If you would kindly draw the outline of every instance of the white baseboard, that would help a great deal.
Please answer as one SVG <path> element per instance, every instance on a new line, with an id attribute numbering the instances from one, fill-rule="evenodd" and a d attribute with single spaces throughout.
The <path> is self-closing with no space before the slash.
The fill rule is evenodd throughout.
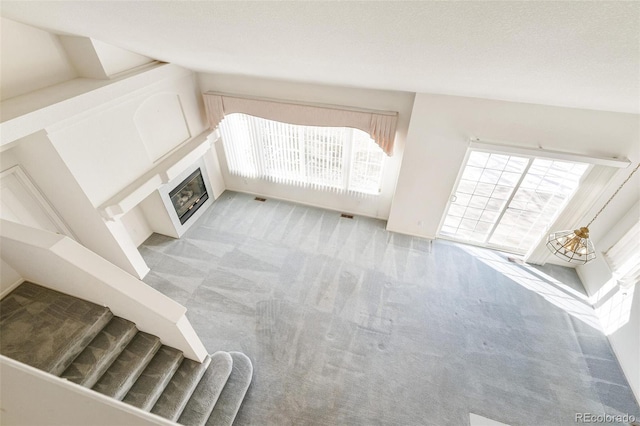
<path id="1" fill-rule="evenodd" d="M 2 299 L 6 296 L 21 284 L 25 281 L 23 278 L 19 278 L 18 280 L 10 285 L 0 293 L 0 299 Z"/>
<path id="2" fill-rule="evenodd" d="M 330 207 L 317 203 L 297 200 L 297 199 L 284 196 L 276 196 L 255 192 L 249 191 L 245 189 L 232 186 L 227 186 L 226 190 L 264 198 L 288 202 L 301 205 L 342 213 L 352 214 L 356 216 L 366 217 L 385 221 L 389 219 L 383 216 L 370 215 L 350 209 L 339 209 L 334 207 Z"/>
<path id="3" fill-rule="evenodd" d="M 428 240 L 433 240 L 440 239 L 433 235 L 423 235 L 395 226 L 390 226 L 387 224 L 386 230 L 390 232 L 392 232 L 409 236 L 416 237 Z"/>

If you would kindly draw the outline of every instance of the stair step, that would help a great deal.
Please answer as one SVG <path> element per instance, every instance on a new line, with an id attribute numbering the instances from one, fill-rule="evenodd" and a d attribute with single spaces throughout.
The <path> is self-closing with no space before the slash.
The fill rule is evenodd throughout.
<path id="1" fill-rule="evenodd" d="M 93 389 L 101 393 L 119 400 L 122 400 L 159 349 L 161 345 L 159 338 L 155 336 L 142 332 L 138 332 L 131 341 L 95 385 Z"/>
<path id="2" fill-rule="evenodd" d="M 207 426 L 219 426 L 232 425 L 243 401 L 252 379 L 253 371 L 253 367 L 251 361 L 245 354 L 238 352 L 230 352 L 233 362 L 233 370 L 222 392 L 219 397 L 211 414 L 206 423 Z"/>
<path id="3" fill-rule="evenodd" d="M 137 333 L 135 324 L 122 318 L 114 317 L 99 333 L 65 371 L 61 376 L 73 382 L 89 388 L 93 387 L 100 378 L 116 359 Z"/>
<path id="4" fill-rule="evenodd" d="M 207 356 L 201 363 L 188 359 L 184 359 L 151 411 L 153 413 L 175 422 L 180 416 L 183 411 L 185 406 L 208 367 L 211 361 L 211 357 Z"/>
<path id="5" fill-rule="evenodd" d="M 211 355 L 211 362 L 204 375 L 201 379 L 179 418 L 178 423 L 187 426 L 197 426 L 204 425 L 209 417 L 232 371 L 233 363 L 231 355 L 226 352 L 217 352 Z"/>
<path id="6" fill-rule="evenodd" d="M 133 323 L 113 315 L 108 308 L 25 281 L 0 301 L 0 354 L 92 389 L 103 394 L 187 426 L 231 425 L 235 419 L 251 381 L 253 370 L 250 359 L 240 352 L 217 352 L 209 356 L 201 363 L 184 358 L 179 350 L 162 345 L 158 337 L 138 331 Z"/>
<path id="7" fill-rule="evenodd" d="M 29 282 L 24 282 L 0 302 L 0 326 L 2 330 L 0 334 L 0 352 L 6 356 L 55 375 L 60 375 L 107 324 L 113 316 L 109 309 Z"/>
<path id="8" fill-rule="evenodd" d="M 126 395 L 122 401 L 147 411 L 150 411 L 179 367 L 184 357 L 181 351 L 167 346 L 162 346 L 155 355 L 147 367 Z"/>

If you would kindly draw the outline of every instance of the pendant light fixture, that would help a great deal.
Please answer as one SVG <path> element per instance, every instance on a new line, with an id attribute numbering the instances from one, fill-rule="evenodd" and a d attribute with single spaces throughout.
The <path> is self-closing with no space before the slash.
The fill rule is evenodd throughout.
<path id="1" fill-rule="evenodd" d="M 546 246 L 556 256 L 570 263 L 585 264 L 595 259 L 596 255 L 595 249 L 593 244 L 589 237 L 589 227 L 593 222 L 607 206 L 625 184 L 630 180 L 633 175 L 640 167 L 640 162 L 623 183 L 618 188 L 604 205 L 587 225 L 575 230 L 565 230 L 551 233 L 547 240 Z"/>

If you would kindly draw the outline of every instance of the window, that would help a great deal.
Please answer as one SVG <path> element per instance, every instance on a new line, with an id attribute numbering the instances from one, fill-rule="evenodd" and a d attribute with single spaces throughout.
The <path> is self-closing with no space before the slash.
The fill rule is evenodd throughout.
<path id="1" fill-rule="evenodd" d="M 540 237 L 566 204 L 578 187 L 581 178 L 588 168 L 587 164 L 553 160 L 544 158 L 532 158 L 477 151 L 471 151 L 463 170 L 461 177 L 451 198 L 439 235 L 443 237 L 506 250 L 518 253 L 525 253 Z"/>
<path id="2" fill-rule="evenodd" d="M 376 194 L 380 192 L 385 155 L 381 148 L 364 131 L 343 127 L 324 127 L 293 125 L 237 113 L 227 115 L 219 126 L 221 133 L 230 173 L 243 177 L 263 179 L 278 183 L 357 194 Z"/>

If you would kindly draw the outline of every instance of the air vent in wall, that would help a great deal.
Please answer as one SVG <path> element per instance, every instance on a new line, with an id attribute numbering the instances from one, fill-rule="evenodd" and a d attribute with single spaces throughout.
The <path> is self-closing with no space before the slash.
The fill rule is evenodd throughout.
<path id="1" fill-rule="evenodd" d="M 342 218 L 353 219 L 353 215 L 342 213 L 341 216 Z"/>
<path id="2" fill-rule="evenodd" d="M 255 197 L 254 200 L 262 202 L 265 202 L 266 200 L 266 198 L 259 197 Z"/>

